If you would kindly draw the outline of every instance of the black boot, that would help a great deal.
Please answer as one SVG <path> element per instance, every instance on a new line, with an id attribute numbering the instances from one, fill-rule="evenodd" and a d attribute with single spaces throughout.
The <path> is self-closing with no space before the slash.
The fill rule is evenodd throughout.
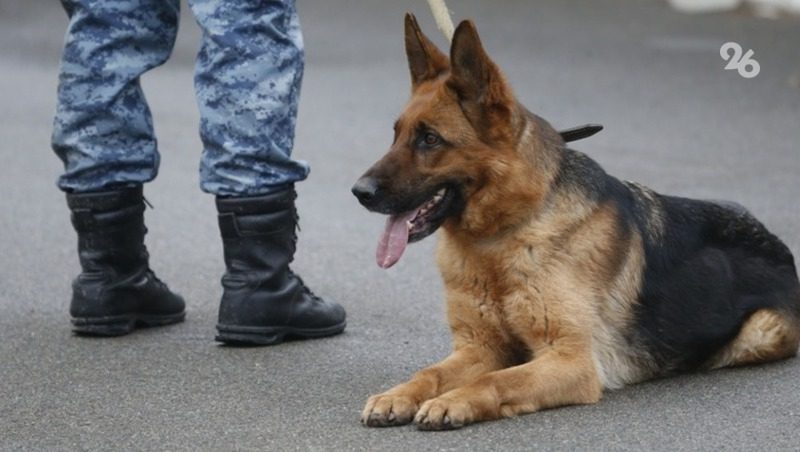
<path id="1" fill-rule="evenodd" d="M 144 244 L 145 228 L 143 215 L 145 207 L 142 194 L 142 186 L 95 193 L 67 194 L 67 202 L 72 214 L 72 223 L 78 234 L 78 251 L 82 272 L 73 283 L 73 294 L 70 310 L 75 333 L 105 336 L 117 336 L 129 333 L 137 326 L 159 326 L 182 321 L 185 316 L 183 299 L 171 291 L 154 274 L 148 266 L 148 254 Z"/>
<path id="2" fill-rule="evenodd" d="M 287 336 L 310 338 L 334 335 L 342 332 L 346 325 L 344 309 L 338 304 L 324 300 L 313 294 L 289 267 L 295 253 L 297 217 L 294 202 L 296 195 L 291 187 L 280 192 L 263 196 L 238 198 L 217 198 L 216 202 L 219 215 L 219 224 L 224 246 L 224 256 L 227 270 L 221 281 L 224 289 L 220 306 L 217 341 L 229 343 L 244 343 L 266 345 L 279 343 Z"/>

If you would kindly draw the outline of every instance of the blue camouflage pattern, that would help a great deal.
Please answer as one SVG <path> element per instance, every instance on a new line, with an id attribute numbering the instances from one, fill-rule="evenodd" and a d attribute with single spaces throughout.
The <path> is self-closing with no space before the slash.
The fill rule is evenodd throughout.
<path id="1" fill-rule="evenodd" d="M 309 164 L 291 158 L 304 63 L 303 42 L 295 1 L 221 0 L 189 0 L 189 5 L 204 34 L 195 69 L 195 90 L 201 119 L 200 134 L 203 144 L 200 168 L 200 185 L 204 191 L 223 196 L 251 196 L 269 193 L 306 178 L 309 172 Z M 178 27 L 179 0 L 61 0 L 70 18 L 59 75 L 58 97 L 52 140 L 53 149 L 64 163 L 65 169 L 57 184 L 64 191 L 83 192 L 104 190 L 114 186 L 146 183 L 157 176 L 159 155 L 151 117 L 139 80 L 143 73 L 164 63 L 172 52 Z"/>

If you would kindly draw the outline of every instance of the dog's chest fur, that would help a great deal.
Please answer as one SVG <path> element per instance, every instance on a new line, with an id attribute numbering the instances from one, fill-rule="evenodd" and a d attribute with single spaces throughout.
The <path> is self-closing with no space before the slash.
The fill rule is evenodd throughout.
<path id="1" fill-rule="evenodd" d="M 473 243 L 467 246 L 445 233 L 440 235 L 438 260 L 448 295 L 448 313 L 454 336 L 459 337 L 461 327 L 474 339 L 475 331 L 485 334 L 485 341 L 523 350 L 510 350 L 508 355 L 521 358 L 546 352 L 557 342 L 574 348 L 576 352 L 590 354 L 603 387 L 616 388 L 648 378 L 656 372 L 650 357 L 639 347 L 631 347 L 631 305 L 636 302 L 642 278 L 643 256 L 641 238 L 637 235 L 621 238 L 616 233 L 614 212 L 601 209 L 587 209 L 580 220 L 569 221 L 554 211 L 550 220 L 546 211 L 536 224 L 512 237 L 485 243 Z M 557 202 L 569 203 L 568 198 Z M 566 235 L 555 231 L 569 231 Z"/>

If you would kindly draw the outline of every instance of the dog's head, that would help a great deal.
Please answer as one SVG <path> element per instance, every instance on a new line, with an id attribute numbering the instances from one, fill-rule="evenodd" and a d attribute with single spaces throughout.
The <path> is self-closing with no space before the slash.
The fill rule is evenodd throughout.
<path id="1" fill-rule="evenodd" d="M 370 168 L 351 189 L 362 205 L 372 211 L 390 215 L 377 254 L 378 265 L 385 268 L 394 264 L 400 257 L 408 242 L 418 241 L 431 234 L 444 224 L 458 227 L 472 212 L 485 214 L 487 205 L 502 196 L 502 179 L 508 176 L 518 158 L 516 147 L 526 120 L 501 72 L 486 54 L 473 23 L 468 21 L 461 22 L 454 33 L 449 59 L 421 31 L 414 17 L 407 13 L 405 20 L 405 44 L 412 84 L 412 96 L 394 126 L 394 140 L 387 154 Z"/>

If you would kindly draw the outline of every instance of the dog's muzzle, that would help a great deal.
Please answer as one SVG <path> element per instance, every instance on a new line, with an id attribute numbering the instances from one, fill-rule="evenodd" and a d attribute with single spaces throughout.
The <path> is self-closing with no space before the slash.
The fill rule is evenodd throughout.
<path id="1" fill-rule="evenodd" d="M 379 198 L 379 186 L 376 178 L 365 176 L 359 179 L 354 185 L 351 190 L 352 192 L 357 198 L 362 205 L 368 209 L 375 206 Z"/>

